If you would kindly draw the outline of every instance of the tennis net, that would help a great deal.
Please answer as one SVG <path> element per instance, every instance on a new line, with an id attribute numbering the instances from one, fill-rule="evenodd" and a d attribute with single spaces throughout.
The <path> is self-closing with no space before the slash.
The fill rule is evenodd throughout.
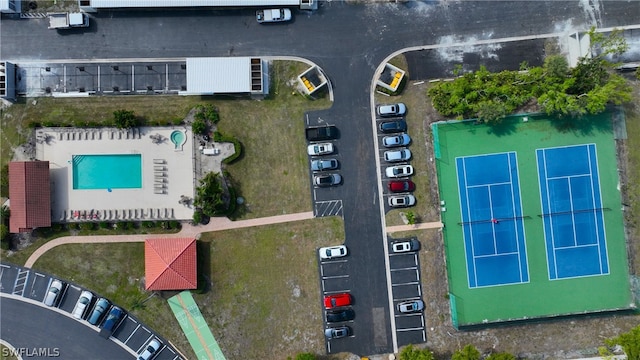
<path id="1" fill-rule="evenodd" d="M 514 221 L 521 220 L 529 219 L 532 217 L 528 216 L 517 216 L 519 217 L 501 218 L 496 218 L 480 220 L 477 220 L 465 222 L 460 222 L 457 224 L 463 226 L 465 225 L 469 225 L 485 223 L 494 223 Z"/>
<path id="2" fill-rule="evenodd" d="M 574 214 L 585 213 L 593 213 L 600 212 L 609 211 L 612 209 L 610 208 L 596 208 L 592 209 L 572 210 L 571 211 L 559 212 L 549 213 L 539 214 L 538 217 L 545 218 L 543 217 L 548 217 L 562 215 Z"/>

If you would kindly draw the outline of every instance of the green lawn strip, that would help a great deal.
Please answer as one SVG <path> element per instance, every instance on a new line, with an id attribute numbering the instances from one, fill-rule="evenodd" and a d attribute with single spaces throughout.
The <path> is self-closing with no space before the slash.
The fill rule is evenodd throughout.
<path id="1" fill-rule="evenodd" d="M 210 259 L 206 276 L 212 285 L 210 290 L 203 294 L 194 294 L 195 300 L 227 358 L 260 358 L 266 353 L 271 358 L 283 358 L 305 351 L 324 352 L 321 315 L 321 307 L 316 247 L 343 243 L 344 239 L 343 225 L 339 218 L 331 217 L 291 223 L 202 234 L 200 248 L 209 249 L 208 257 L 201 253 L 199 258 Z M 152 294 L 144 290 L 144 245 L 140 243 L 114 243 L 110 244 L 84 244 L 62 245 L 46 252 L 33 267 L 81 285 L 122 306 L 175 345 L 189 358 L 195 358 L 190 346 L 166 301 L 158 296 L 152 297 L 141 308 L 135 306 Z"/>
<path id="2" fill-rule="evenodd" d="M 629 200 L 629 208 L 626 209 L 625 216 L 629 229 L 631 238 L 629 239 L 630 255 L 630 260 L 636 274 L 638 273 L 640 261 L 640 223 L 639 219 L 640 213 L 640 118 L 640 106 L 636 103 L 625 106 L 626 125 L 628 138 L 626 144 L 628 156 L 627 181 L 625 185 L 625 189 Z M 636 82 L 636 94 L 640 97 L 640 82 Z"/>

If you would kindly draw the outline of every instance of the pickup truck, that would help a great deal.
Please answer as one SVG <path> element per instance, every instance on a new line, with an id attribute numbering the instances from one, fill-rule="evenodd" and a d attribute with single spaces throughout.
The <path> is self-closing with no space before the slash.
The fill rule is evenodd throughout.
<path id="1" fill-rule="evenodd" d="M 49 29 L 65 29 L 74 28 L 89 27 L 89 18 L 87 14 L 79 12 L 71 13 L 62 12 L 60 13 L 48 13 L 47 15 L 49 19 Z"/>
<path id="2" fill-rule="evenodd" d="M 308 141 L 319 141 L 332 140 L 338 138 L 338 129 L 334 126 L 325 126 L 321 127 L 313 127 L 305 129 L 305 136 Z"/>
<path id="3" fill-rule="evenodd" d="M 291 10 L 286 8 L 279 8 L 277 9 L 262 9 L 256 11 L 256 18 L 258 23 L 283 22 L 292 20 Z"/>

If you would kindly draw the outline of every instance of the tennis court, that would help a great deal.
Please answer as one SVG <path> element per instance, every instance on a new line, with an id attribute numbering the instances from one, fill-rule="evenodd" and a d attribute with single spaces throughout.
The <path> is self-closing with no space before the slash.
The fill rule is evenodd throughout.
<path id="1" fill-rule="evenodd" d="M 604 218 L 600 188 L 595 144 L 536 149 L 539 176 L 545 240 L 547 248 L 547 257 L 550 279 L 557 279 L 608 274 L 609 270 L 606 246 Z"/>
<path id="2" fill-rule="evenodd" d="M 581 119 L 574 131 L 559 131 L 554 120 L 541 115 L 516 116 L 505 118 L 500 126 L 490 126 L 472 121 L 452 121 L 433 124 L 434 151 L 441 204 L 441 213 L 452 321 L 454 326 L 462 327 L 508 321 L 627 309 L 634 303 L 630 287 L 628 262 L 611 114 L 605 114 Z"/>
<path id="3" fill-rule="evenodd" d="M 518 177 L 516 152 L 460 157 L 456 158 L 456 164 L 459 187 L 463 229 L 469 286 L 470 288 L 528 282 L 528 276 L 523 219 Z"/>

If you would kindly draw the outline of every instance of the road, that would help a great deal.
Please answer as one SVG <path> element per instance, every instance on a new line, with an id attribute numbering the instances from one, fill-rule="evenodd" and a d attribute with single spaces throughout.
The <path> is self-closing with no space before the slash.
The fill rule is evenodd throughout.
<path id="1" fill-rule="evenodd" d="M 585 30 L 591 25 L 610 27 L 635 23 L 640 16 L 640 8 L 636 1 L 591 1 L 594 7 L 583 7 L 584 1 L 460 1 L 416 2 L 404 3 L 349 4 L 342 2 L 323 2 L 316 12 L 295 11 L 293 23 L 268 26 L 256 24 L 252 10 L 142 11 L 107 11 L 96 14 L 88 31 L 47 31 L 46 20 L 15 20 L 3 18 L 0 34 L 3 60 L 145 58 L 216 56 L 276 56 L 293 55 L 310 59 L 323 68 L 333 84 L 335 99 L 332 109 L 308 114 L 310 124 L 330 123 L 339 127 L 342 136 L 337 143 L 344 181 L 341 187 L 316 191 L 317 200 L 342 200 L 347 247 L 352 251 L 344 270 L 349 274 L 348 288 L 356 299 L 357 318 L 353 326 L 358 339 L 333 346 L 331 352 L 347 350 L 361 355 L 394 351 L 388 299 L 382 224 L 376 167 L 374 139 L 371 126 L 370 87 L 375 68 L 391 53 L 405 47 L 434 44 L 453 44 L 473 40 Z M 432 62 L 435 72 L 445 74 L 449 65 L 474 59 L 459 59 L 449 51 L 430 52 L 424 59 L 414 57 L 410 64 L 417 74 L 429 75 Z M 518 51 L 500 54 L 500 63 L 519 64 L 520 55 Z"/>

